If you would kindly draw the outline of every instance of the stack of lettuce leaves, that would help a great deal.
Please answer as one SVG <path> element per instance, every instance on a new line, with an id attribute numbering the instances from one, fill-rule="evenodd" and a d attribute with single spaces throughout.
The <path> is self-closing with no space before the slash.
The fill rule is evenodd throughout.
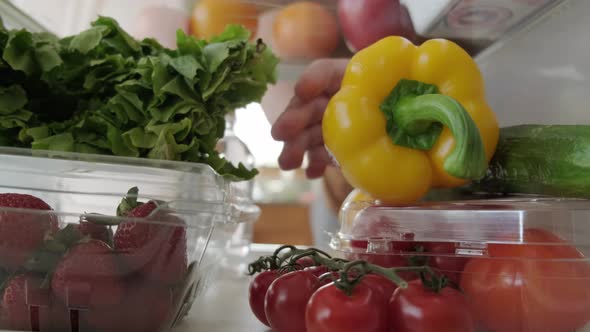
<path id="1" fill-rule="evenodd" d="M 215 149 L 225 130 L 225 116 L 236 109 L 261 100 L 269 84 L 275 83 L 278 59 L 262 41 L 250 42 L 250 32 L 241 26 L 231 25 L 220 35 L 210 40 L 199 40 L 178 30 L 177 35 L 177 46 L 174 50 L 165 48 L 153 39 L 136 40 L 123 30 L 113 18 L 99 17 L 89 29 L 73 36 L 59 38 L 49 33 L 34 33 L 24 30 L 8 30 L 0 26 L 0 145 L 36 149 L 206 163 L 222 175 L 234 180 L 250 179 L 258 173 L 255 169 L 247 169 L 243 164 L 233 165 L 223 158 Z"/>

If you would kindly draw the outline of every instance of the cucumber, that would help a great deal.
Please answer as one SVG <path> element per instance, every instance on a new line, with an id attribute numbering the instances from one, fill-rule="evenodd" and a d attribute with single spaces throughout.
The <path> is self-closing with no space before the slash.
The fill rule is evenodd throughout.
<path id="1" fill-rule="evenodd" d="M 523 194 L 562 197 L 586 198 L 590 197 L 590 125 L 520 125 L 501 128 L 499 143 L 494 156 L 490 163 L 487 173 L 483 179 L 471 183 L 468 187 L 471 191 L 476 192 L 503 194 Z"/>

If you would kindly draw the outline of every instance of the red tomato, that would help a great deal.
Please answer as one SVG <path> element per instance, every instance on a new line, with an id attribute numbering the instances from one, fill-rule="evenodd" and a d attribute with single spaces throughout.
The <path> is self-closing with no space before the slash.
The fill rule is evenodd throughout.
<path id="1" fill-rule="evenodd" d="M 398 286 L 394 282 L 383 276 L 378 274 L 367 274 L 362 278 L 362 283 L 371 288 L 378 294 L 382 296 L 384 302 L 387 303 Z"/>
<path id="2" fill-rule="evenodd" d="M 407 266 L 407 262 L 402 255 L 395 254 L 377 254 L 355 253 L 347 253 L 347 259 L 352 260 L 363 260 L 373 264 L 388 268 L 393 267 L 398 267 Z"/>
<path id="3" fill-rule="evenodd" d="M 273 281 L 267 292 L 265 299 L 265 313 L 273 332 L 300 332 L 305 331 L 305 312 L 307 303 L 312 295 L 319 286 L 319 282 L 318 278 L 308 271 L 300 270 L 282 275 Z"/>
<path id="4" fill-rule="evenodd" d="M 368 240 L 353 240 L 350 242 L 351 246 L 357 252 L 346 254 L 347 260 L 364 260 L 372 264 L 378 265 L 387 268 L 408 266 L 408 253 L 415 251 L 417 242 L 413 241 L 414 235 L 410 233 L 403 236 L 401 240 L 385 242 L 379 253 L 365 253 L 369 246 Z M 358 218 L 352 228 L 351 232 L 352 236 L 360 239 L 369 238 L 382 238 L 392 235 L 392 229 L 396 224 L 395 220 L 383 216 L 378 218 Z M 402 278 L 409 280 L 418 278 L 415 273 L 399 273 Z"/>
<path id="5" fill-rule="evenodd" d="M 311 257 L 302 257 L 297 260 L 296 263 L 305 268 L 308 267 L 314 266 L 316 265 L 314 261 Z"/>
<path id="6" fill-rule="evenodd" d="M 260 273 L 254 278 L 250 284 L 249 291 L 249 304 L 252 311 L 259 321 L 266 325 L 270 327 L 270 326 L 266 317 L 264 306 L 265 298 L 268 289 L 273 281 L 277 278 L 279 274 L 277 270 L 269 270 Z"/>
<path id="7" fill-rule="evenodd" d="M 470 313 L 468 304 L 464 296 L 458 291 L 453 288 L 447 287 L 442 289 L 437 293 L 425 287 L 420 279 L 409 282 L 408 288 L 397 288 L 391 298 L 389 304 L 390 325 L 391 331 L 400 332 L 422 332 L 426 331 L 449 332 L 474 332 L 476 328 L 475 320 L 472 314 Z"/>
<path id="8" fill-rule="evenodd" d="M 336 271 L 332 271 L 319 276 L 317 277 L 320 278 L 320 283 L 318 288 L 325 285 L 332 283 L 335 279 L 336 280 L 340 278 L 340 272 Z"/>
<path id="9" fill-rule="evenodd" d="M 327 267 L 323 266 L 309 266 L 311 267 L 306 267 L 304 270 L 309 272 L 319 278 L 319 277 L 328 272 L 329 272 L 329 269 Z"/>
<path id="10" fill-rule="evenodd" d="M 432 256 L 428 256 L 428 265 L 435 269 L 448 278 L 448 279 L 456 284 L 459 284 L 464 267 L 467 262 L 468 258 L 464 257 L 452 257 L 455 253 L 455 244 L 446 242 L 429 242 L 423 244 L 425 253 L 432 254 Z"/>
<path id="11" fill-rule="evenodd" d="M 477 317 L 483 325 L 492 331 L 511 332 L 526 332 L 541 331 L 564 332 L 577 330 L 590 321 L 590 266 L 581 253 L 550 232 L 537 229 L 529 229 L 524 231 L 524 242 L 537 244 L 489 244 L 488 253 L 491 258 L 482 258 L 472 259 L 466 264 L 461 282 L 461 286 L 469 300 Z"/>
<path id="12" fill-rule="evenodd" d="M 305 324 L 308 332 L 356 332 L 360 331 L 367 332 L 382 332 L 388 330 L 387 311 L 382 301 L 382 295 L 377 293 L 374 289 L 362 282 L 354 287 L 350 296 L 336 287 L 333 283 L 323 286 L 314 293 L 310 299 L 306 309 L 305 320 Z"/>

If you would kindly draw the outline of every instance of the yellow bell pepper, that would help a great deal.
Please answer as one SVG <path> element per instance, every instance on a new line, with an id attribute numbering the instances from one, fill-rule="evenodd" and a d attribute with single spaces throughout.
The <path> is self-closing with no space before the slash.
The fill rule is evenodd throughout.
<path id="1" fill-rule="evenodd" d="M 499 135 L 499 126 L 495 115 L 486 102 L 482 76 L 476 63 L 460 46 L 448 40 L 434 39 L 417 46 L 402 37 L 392 36 L 383 39 L 355 54 L 349 63 L 342 81 L 341 88 L 330 100 L 323 117 L 322 128 L 325 146 L 340 166 L 344 176 L 351 185 L 383 203 L 396 204 L 411 204 L 423 198 L 431 188 L 451 188 L 461 186 L 472 180 L 480 179 L 485 173 L 489 162 L 495 151 Z"/>

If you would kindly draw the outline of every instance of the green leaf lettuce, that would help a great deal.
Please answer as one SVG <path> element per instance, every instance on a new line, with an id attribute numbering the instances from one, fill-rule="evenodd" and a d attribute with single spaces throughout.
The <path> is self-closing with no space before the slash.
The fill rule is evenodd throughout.
<path id="1" fill-rule="evenodd" d="M 240 165 L 232 165 L 215 150 L 217 142 L 224 134 L 226 115 L 236 109 L 261 100 L 269 84 L 275 84 L 278 59 L 262 41 L 249 42 L 250 32 L 240 25 L 229 25 L 223 33 L 209 40 L 199 40 L 178 30 L 176 49 L 167 49 L 153 39 L 135 40 L 111 18 L 99 17 L 88 29 L 74 36 L 59 38 L 47 33 L 34 33 L 24 30 L 7 30 L 0 27 L 0 145 L 20 146 L 35 149 L 66 151 L 206 163 L 222 175 L 233 180 L 251 179 L 257 172 Z"/>

